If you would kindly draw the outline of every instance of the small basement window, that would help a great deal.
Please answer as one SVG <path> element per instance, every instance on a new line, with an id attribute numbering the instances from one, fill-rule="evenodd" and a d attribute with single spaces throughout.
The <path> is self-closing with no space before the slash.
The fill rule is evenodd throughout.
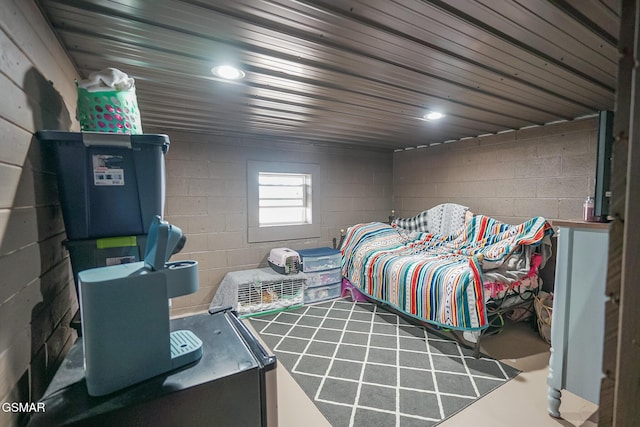
<path id="1" fill-rule="evenodd" d="M 262 227 L 266 226 L 308 224 L 312 224 L 311 199 L 311 174 L 278 173 L 264 172 L 259 172 L 259 225 Z"/>
<path id="2" fill-rule="evenodd" d="M 315 164 L 248 161 L 248 242 L 260 242 L 320 237 L 320 227 L 313 201 L 318 199 L 319 166 Z"/>

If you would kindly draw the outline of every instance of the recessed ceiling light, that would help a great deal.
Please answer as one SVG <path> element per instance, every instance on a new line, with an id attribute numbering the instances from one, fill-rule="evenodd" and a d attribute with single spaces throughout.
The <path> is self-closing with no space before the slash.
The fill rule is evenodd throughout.
<path id="1" fill-rule="evenodd" d="M 225 79 L 232 80 L 236 80 L 245 77 L 245 73 L 241 70 L 235 67 L 228 65 L 221 65 L 212 68 L 212 73 L 217 76 Z"/>
<path id="2" fill-rule="evenodd" d="M 424 118 L 429 121 L 438 120 L 446 116 L 442 113 L 438 112 L 433 111 L 435 112 L 430 112 L 424 115 Z"/>

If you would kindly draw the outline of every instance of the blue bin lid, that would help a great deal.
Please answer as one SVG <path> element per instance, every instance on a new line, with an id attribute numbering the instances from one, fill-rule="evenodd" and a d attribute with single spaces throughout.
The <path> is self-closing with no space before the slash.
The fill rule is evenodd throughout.
<path id="1" fill-rule="evenodd" d="M 40 141 L 74 143 L 79 143 L 86 146 L 115 147 L 130 148 L 134 145 L 144 144 L 161 146 L 164 153 L 168 151 L 170 141 L 168 135 L 162 134 L 121 134 L 101 132 L 70 132 L 54 130 L 44 130 L 36 132 L 36 136 Z"/>
<path id="2" fill-rule="evenodd" d="M 339 250 L 328 247 L 321 247 L 319 248 L 307 249 L 299 250 L 297 251 L 301 258 L 308 257 L 319 257 L 335 255 L 340 253 Z"/>

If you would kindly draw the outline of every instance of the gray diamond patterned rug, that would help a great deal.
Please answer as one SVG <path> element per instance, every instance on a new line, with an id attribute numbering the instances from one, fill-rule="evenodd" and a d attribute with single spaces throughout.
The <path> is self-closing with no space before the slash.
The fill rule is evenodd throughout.
<path id="1" fill-rule="evenodd" d="M 435 426 L 517 375 L 519 371 L 489 357 L 473 358 L 472 351 L 460 346 L 456 341 L 443 338 L 374 304 L 338 299 L 285 311 L 250 317 L 249 321 L 277 358 L 334 427 Z"/>

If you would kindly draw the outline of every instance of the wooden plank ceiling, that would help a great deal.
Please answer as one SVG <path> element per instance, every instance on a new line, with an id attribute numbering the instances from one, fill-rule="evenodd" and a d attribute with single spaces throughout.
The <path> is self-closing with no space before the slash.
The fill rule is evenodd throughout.
<path id="1" fill-rule="evenodd" d="M 586 116 L 613 107 L 616 83 L 619 6 L 615 0 L 167 0 L 37 0 L 82 75 L 108 67 L 115 67 L 135 78 L 143 127 L 330 143 L 353 144 L 386 149 L 414 147 Z M 211 67 L 224 62 L 235 63 L 247 73 L 240 82 L 223 81 L 211 75 Z M 435 109 L 447 116 L 436 123 L 423 120 L 424 114 Z"/>

